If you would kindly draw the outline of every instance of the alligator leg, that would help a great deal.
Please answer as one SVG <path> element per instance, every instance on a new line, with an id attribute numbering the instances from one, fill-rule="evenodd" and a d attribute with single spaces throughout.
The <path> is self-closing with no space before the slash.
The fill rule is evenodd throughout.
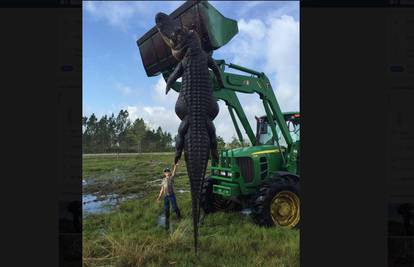
<path id="1" fill-rule="evenodd" d="M 224 88 L 225 87 L 221 75 L 220 69 L 216 63 L 212 58 L 211 56 L 208 56 L 208 66 L 213 72 L 215 76 L 220 87 Z"/>
<path id="2" fill-rule="evenodd" d="M 180 160 L 184 147 L 184 141 L 185 135 L 187 131 L 188 127 L 188 117 L 186 116 L 181 122 L 179 128 L 178 127 L 178 132 L 176 140 L 176 152 L 174 162 L 174 164 L 178 164 L 176 163 Z"/>
<path id="3" fill-rule="evenodd" d="M 217 162 L 218 160 L 217 143 L 216 134 L 216 130 L 214 125 L 212 121 L 208 119 L 207 119 L 206 123 L 210 141 L 210 148 L 212 159 Z"/>
<path id="4" fill-rule="evenodd" d="M 172 85 L 178 78 L 182 76 L 183 70 L 182 64 L 183 63 L 179 62 L 172 73 L 168 78 L 167 82 L 166 83 L 166 94 L 168 94 L 169 90 L 170 90 Z"/>

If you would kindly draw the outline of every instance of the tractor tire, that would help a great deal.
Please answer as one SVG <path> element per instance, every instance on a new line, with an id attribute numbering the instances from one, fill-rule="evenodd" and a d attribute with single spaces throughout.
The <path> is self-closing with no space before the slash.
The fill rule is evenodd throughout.
<path id="1" fill-rule="evenodd" d="M 214 182 L 213 181 L 210 177 L 206 177 L 204 182 L 202 188 L 200 199 L 200 206 L 203 210 L 205 214 L 211 213 L 219 211 L 227 211 L 230 206 L 232 201 L 224 198 L 219 195 L 213 194 L 213 186 Z"/>
<path id="2" fill-rule="evenodd" d="M 253 221 L 258 225 L 267 227 L 278 226 L 289 228 L 298 228 L 300 223 L 300 205 L 299 190 L 300 190 L 298 177 L 291 175 L 285 175 L 276 177 L 270 181 L 267 181 L 262 184 L 253 200 L 252 213 L 251 213 Z"/>

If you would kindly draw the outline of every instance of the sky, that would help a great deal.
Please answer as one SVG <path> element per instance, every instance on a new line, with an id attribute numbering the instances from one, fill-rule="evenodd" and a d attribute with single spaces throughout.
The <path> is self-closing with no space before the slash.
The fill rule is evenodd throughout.
<path id="1" fill-rule="evenodd" d="M 135 2 L 83 1 L 83 116 L 90 116 L 93 112 L 98 118 L 104 115 L 117 114 L 121 109 L 128 110 L 131 119 L 142 118 L 151 128 L 155 129 L 160 126 L 174 136 L 177 131 L 180 120 L 175 114 L 174 107 L 178 94 L 172 90 L 165 96 L 165 82 L 161 76 L 147 78 L 135 41 L 155 25 L 154 17 L 157 12 L 163 12 L 169 14 L 183 3 L 183 1 L 139 1 Z M 226 17 L 237 20 L 239 32 L 229 43 L 214 52 L 213 59 L 220 59 L 265 73 L 269 78 L 282 111 L 299 111 L 299 2 L 285 1 L 209 1 L 213 6 Z M 219 100 L 220 112 L 214 122 L 217 133 L 228 143 L 236 133 L 226 106 L 223 102 Z M 238 94 L 241 103 L 254 131 L 256 129 L 254 116 L 261 116 L 265 113 L 258 95 Z"/>

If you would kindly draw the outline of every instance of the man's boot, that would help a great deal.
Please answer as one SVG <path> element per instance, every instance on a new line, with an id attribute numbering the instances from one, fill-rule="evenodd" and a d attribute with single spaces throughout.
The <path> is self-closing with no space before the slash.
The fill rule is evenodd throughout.
<path id="1" fill-rule="evenodd" d="M 166 210 L 165 213 L 165 228 L 168 232 L 169 228 L 169 215 L 170 217 L 169 211 Z"/>
<path id="2" fill-rule="evenodd" d="M 178 208 L 174 211 L 176 212 L 177 219 L 181 219 L 182 217 L 179 209 Z"/>

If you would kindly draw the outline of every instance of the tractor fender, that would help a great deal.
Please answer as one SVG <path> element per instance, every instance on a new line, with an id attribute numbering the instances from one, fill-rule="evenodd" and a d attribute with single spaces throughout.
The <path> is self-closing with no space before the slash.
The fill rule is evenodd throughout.
<path id="1" fill-rule="evenodd" d="M 284 171 L 277 171 L 274 176 L 279 177 L 291 177 L 297 180 L 298 182 L 300 178 L 299 175 L 292 173 Z"/>

